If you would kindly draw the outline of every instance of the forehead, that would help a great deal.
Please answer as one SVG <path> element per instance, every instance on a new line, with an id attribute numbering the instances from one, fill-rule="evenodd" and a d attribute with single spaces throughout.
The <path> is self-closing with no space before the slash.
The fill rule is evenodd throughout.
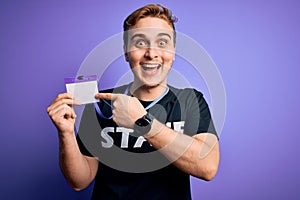
<path id="1" fill-rule="evenodd" d="M 168 29 L 172 31 L 173 29 L 171 25 L 165 20 L 160 18 L 154 17 L 146 17 L 138 20 L 136 24 L 132 27 L 132 29 L 149 28 L 165 29 L 169 30 Z"/>
<path id="2" fill-rule="evenodd" d="M 150 38 L 153 37 L 168 35 L 171 37 L 173 37 L 173 31 L 174 31 L 171 25 L 168 24 L 168 22 L 162 19 L 154 17 L 147 17 L 138 20 L 135 26 L 131 27 L 132 28 L 128 30 L 128 35 L 131 36 L 138 34 L 142 34 L 145 36 Z"/>

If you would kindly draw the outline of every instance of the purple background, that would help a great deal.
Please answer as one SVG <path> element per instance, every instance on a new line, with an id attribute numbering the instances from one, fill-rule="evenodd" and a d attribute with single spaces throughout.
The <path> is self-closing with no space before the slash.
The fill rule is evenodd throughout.
<path id="1" fill-rule="evenodd" d="M 220 140 L 221 152 L 221 160 L 219 172 L 213 182 L 206 182 L 192 178 L 192 191 L 194 199 L 300 199 L 299 182 L 300 177 L 299 144 L 300 134 L 297 121 L 300 113 L 299 99 L 300 27 L 300 2 L 296 0 L 247 0 L 243 1 L 237 0 L 226 1 L 208 0 L 182 1 L 159 1 L 172 9 L 179 18 L 177 30 L 190 36 L 204 47 L 218 66 L 223 79 L 227 95 L 227 116 Z M 89 199 L 91 187 L 81 192 L 74 192 L 67 184 L 58 166 L 58 140 L 55 128 L 45 110 L 57 93 L 65 91 L 63 81 L 65 77 L 75 75 L 81 63 L 91 50 L 102 41 L 121 31 L 124 19 L 131 11 L 151 1 L 134 0 L 128 1 L 62 0 L 30 0 L 26 1 L 16 0 L 2 0 L 0 4 L 0 12 L 1 86 L 1 138 L 0 142 L 1 166 L 0 174 L 1 180 L 0 199 Z M 120 68 L 128 69 L 124 61 Z M 122 69 L 114 73 L 122 73 Z"/>

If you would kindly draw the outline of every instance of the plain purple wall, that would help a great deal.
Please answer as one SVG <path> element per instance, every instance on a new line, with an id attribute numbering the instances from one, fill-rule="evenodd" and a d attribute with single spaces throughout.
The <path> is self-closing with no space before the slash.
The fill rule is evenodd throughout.
<path id="1" fill-rule="evenodd" d="M 177 30 L 193 38 L 205 48 L 219 68 L 226 89 L 227 99 L 227 112 L 225 124 L 220 138 L 221 160 L 219 171 L 215 179 L 209 183 L 192 178 L 192 190 L 194 199 L 245 199 L 271 199 L 275 200 L 288 199 L 299 199 L 300 194 L 299 185 L 300 174 L 299 147 L 300 134 L 299 129 L 300 100 L 299 96 L 300 30 L 300 2 L 296 0 L 247 0 L 243 1 L 237 0 L 222 1 L 212 0 L 159 1 L 172 9 L 179 18 Z M 74 192 L 67 184 L 58 166 L 58 140 L 56 131 L 45 110 L 57 93 L 65 91 L 63 77 L 75 75 L 84 59 L 95 46 L 109 37 L 121 31 L 124 18 L 133 10 L 152 1 L 133 0 L 129 1 L 113 0 L 107 1 L 85 0 L 18 0 L 1 0 L 0 11 L 1 87 L 1 138 L 0 142 L 1 166 L 0 174 L 1 180 L 0 199 L 89 199 L 91 187 L 81 192 Z M 128 68 L 125 62 L 123 68 Z M 208 95 L 204 87 L 204 94 Z"/>

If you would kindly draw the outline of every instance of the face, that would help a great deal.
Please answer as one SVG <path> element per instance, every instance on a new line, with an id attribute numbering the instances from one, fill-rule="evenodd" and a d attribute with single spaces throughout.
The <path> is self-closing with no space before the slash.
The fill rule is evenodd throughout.
<path id="1" fill-rule="evenodd" d="M 173 28 L 164 20 L 159 18 L 149 17 L 140 19 L 135 26 L 130 29 L 128 35 L 128 45 L 124 47 L 126 59 L 129 63 L 134 75 L 134 82 L 142 86 L 154 87 L 162 84 L 166 84 L 167 80 L 167 76 L 170 70 L 175 57 L 175 49 Z"/>

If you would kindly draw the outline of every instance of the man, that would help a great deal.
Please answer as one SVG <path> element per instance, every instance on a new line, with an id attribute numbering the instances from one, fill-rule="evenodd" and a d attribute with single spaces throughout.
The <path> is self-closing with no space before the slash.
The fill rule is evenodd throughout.
<path id="1" fill-rule="evenodd" d="M 189 175 L 205 180 L 211 180 L 216 175 L 219 163 L 219 151 L 218 138 L 213 124 L 208 106 L 201 93 L 193 89 L 177 89 L 167 84 L 167 77 L 175 57 L 175 18 L 165 6 L 151 4 L 137 10 L 127 17 L 124 23 L 124 45 L 125 59 L 129 64 L 134 76 L 133 82 L 123 86 L 98 93 L 95 98 L 101 99 L 99 103 L 86 105 L 77 137 L 74 133 L 74 126 L 76 115 L 73 108 L 75 98 L 69 93 L 59 94 L 47 109 L 48 113 L 58 130 L 60 149 L 60 162 L 61 168 L 69 184 L 76 190 L 82 190 L 96 178 L 93 194 L 93 199 L 191 199 Z"/>

